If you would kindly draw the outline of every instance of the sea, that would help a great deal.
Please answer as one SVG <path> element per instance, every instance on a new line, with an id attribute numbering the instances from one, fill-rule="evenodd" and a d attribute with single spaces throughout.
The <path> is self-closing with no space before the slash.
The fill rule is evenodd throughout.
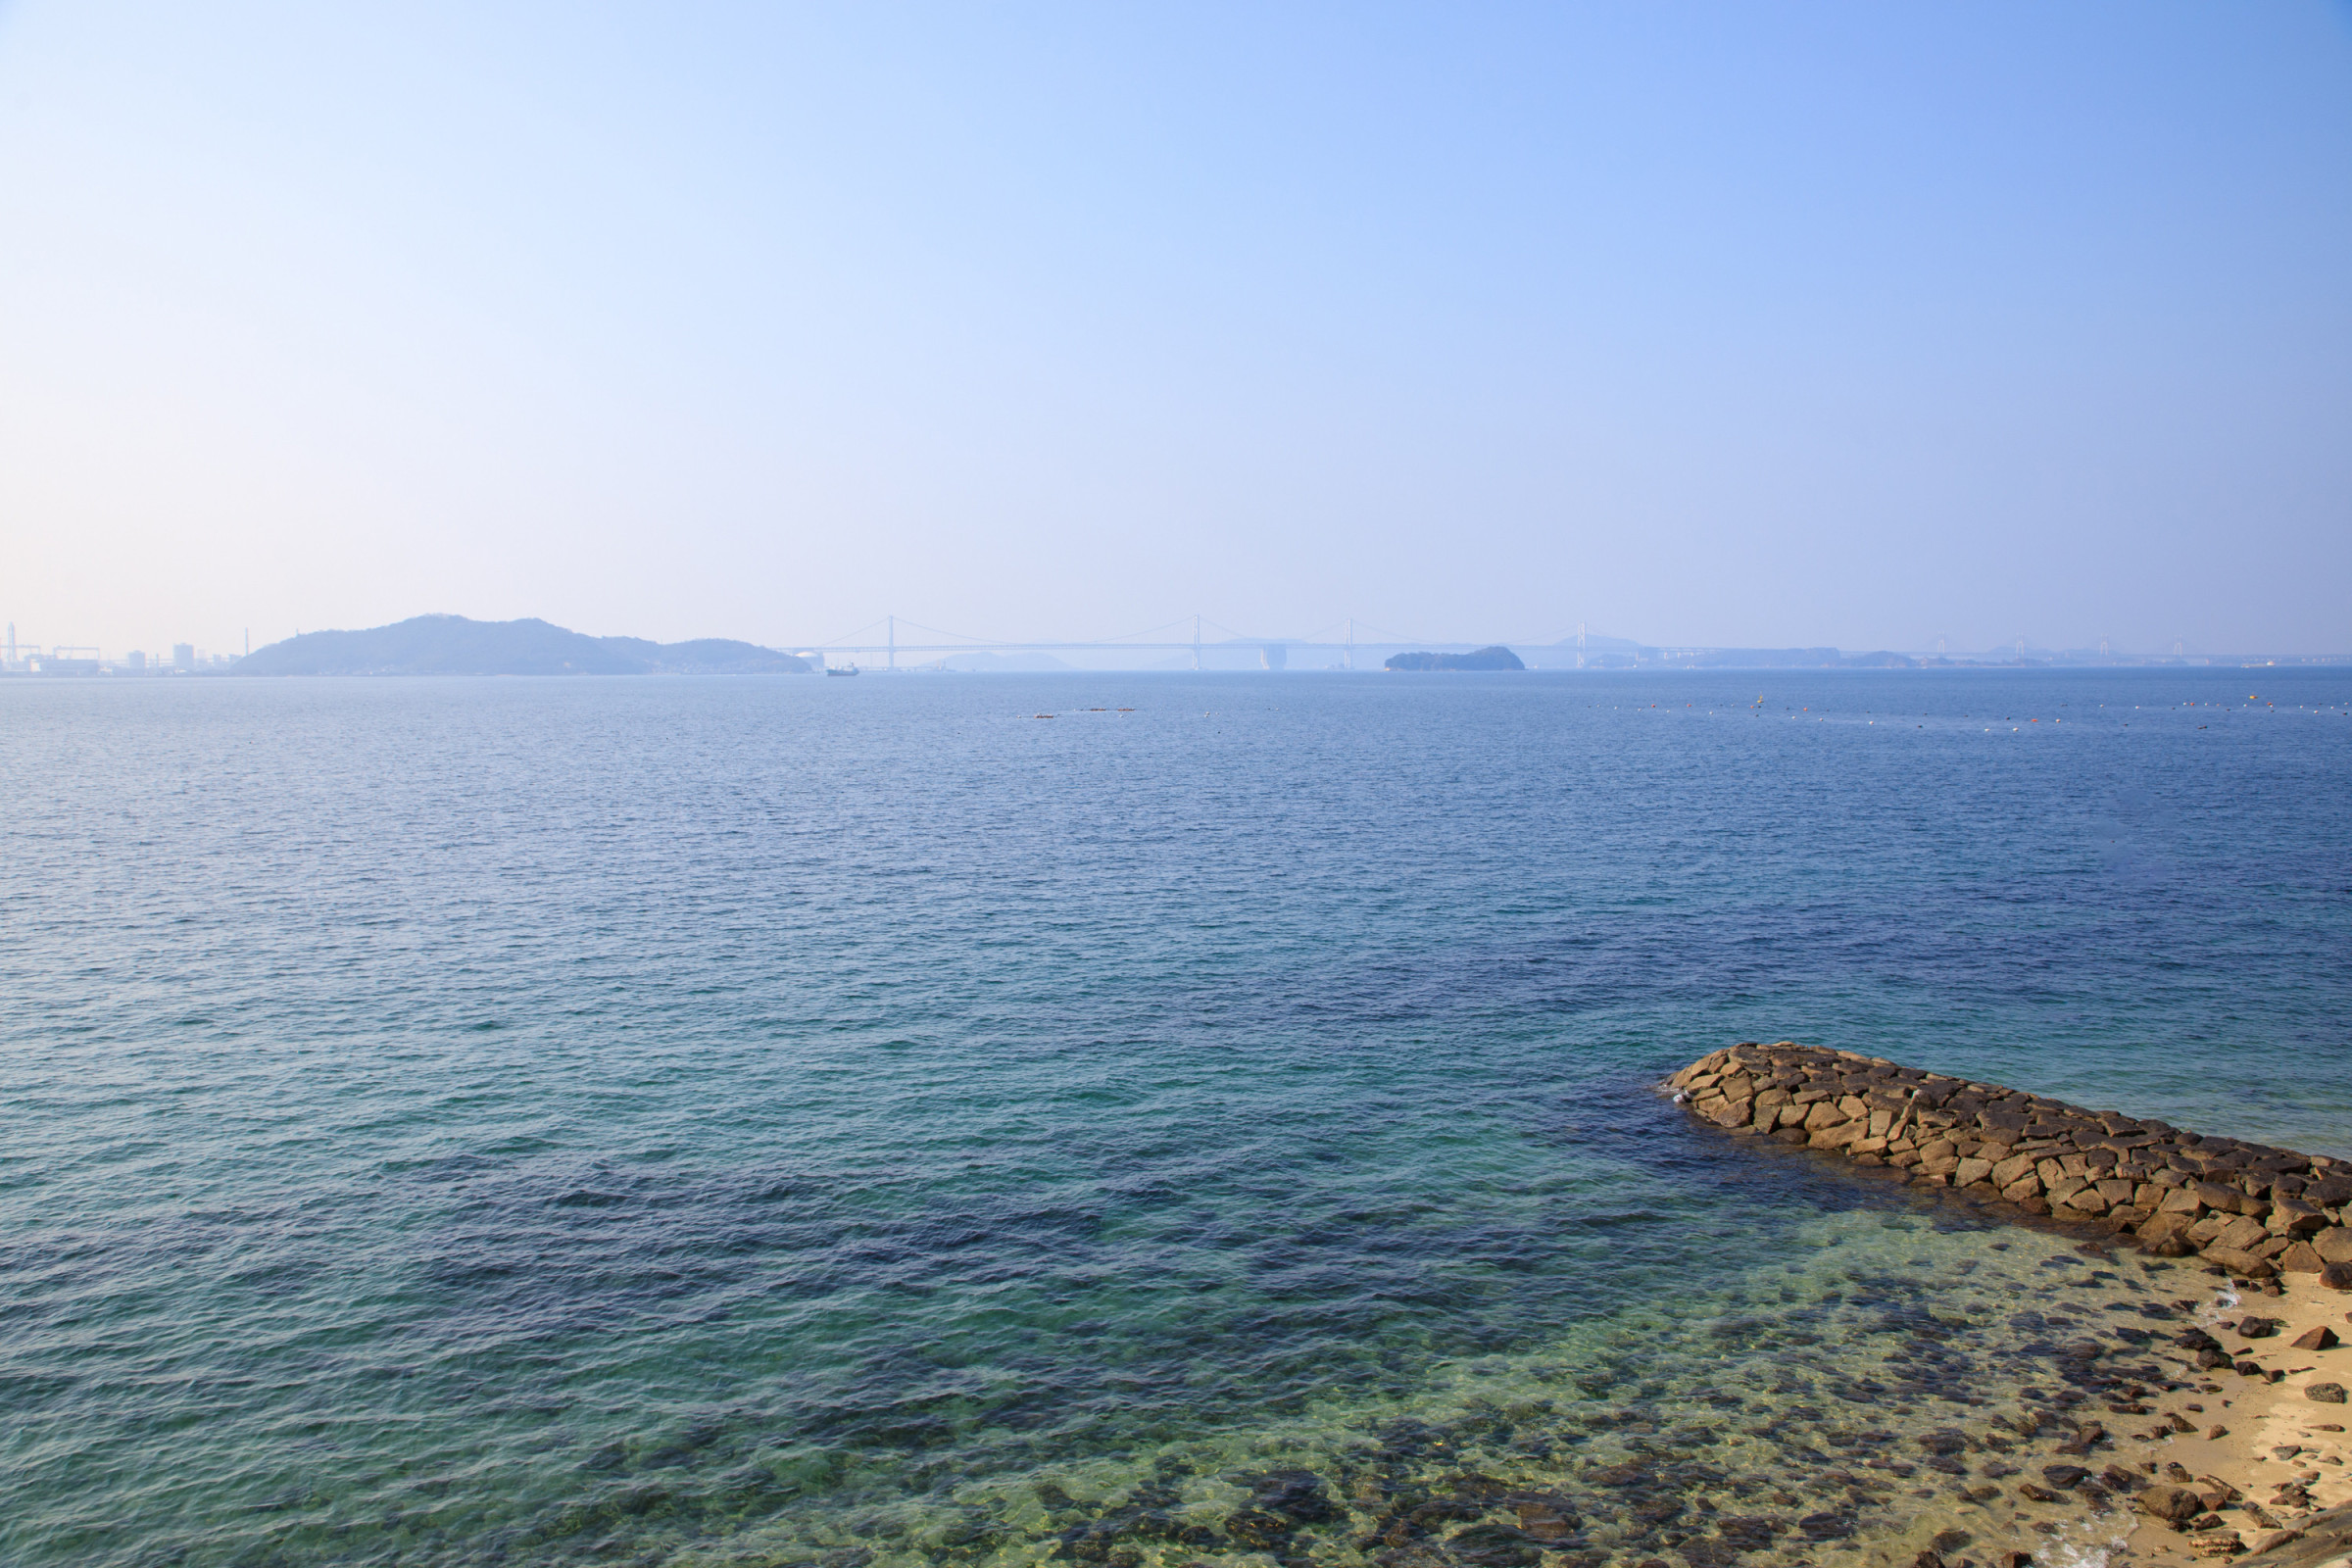
<path id="1" fill-rule="evenodd" d="M 1666 1073 L 1721 1045 L 1791 1038 L 2313 1152 L 2352 1155 L 2352 669 L 927 675 L 810 678 L 7 680 L 0 705 L 0 1561 L 18 1565 L 1323 1565 L 1684 1568 L 1901 1562 L 1937 1533 L 1956 1562 L 2019 1520 L 2022 1504 L 1978 1500 L 2012 1413 L 2084 1398 L 2083 1336 L 2127 1378 L 2148 1334 L 2211 1304 L 2206 1277 L 1701 1126 L 1658 1091 Z M 2096 1521 L 2051 1527 L 2042 1563 L 2101 1560 Z"/>

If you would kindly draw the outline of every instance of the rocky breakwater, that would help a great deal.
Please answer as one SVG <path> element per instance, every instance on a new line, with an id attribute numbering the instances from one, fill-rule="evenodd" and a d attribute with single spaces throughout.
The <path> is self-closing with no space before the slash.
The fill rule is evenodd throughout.
<path id="1" fill-rule="evenodd" d="M 2258 1283 L 2300 1272 L 2334 1290 L 2352 1291 L 2352 1163 L 2190 1132 L 2110 1111 L 2094 1111 L 2009 1088 L 1931 1073 L 1855 1054 L 1785 1043 L 1740 1045 L 1713 1053 L 1671 1076 L 1667 1085 L 1697 1116 L 1733 1132 L 1827 1151 L 1916 1184 L 1954 1190 L 1990 1204 L 2131 1235 L 2150 1253 L 2171 1258 L 2197 1254 L 2240 1279 Z"/>

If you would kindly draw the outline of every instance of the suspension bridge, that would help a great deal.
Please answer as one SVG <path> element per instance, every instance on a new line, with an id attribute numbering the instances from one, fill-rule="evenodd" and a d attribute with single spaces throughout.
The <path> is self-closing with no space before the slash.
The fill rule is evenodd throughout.
<path id="1" fill-rule="evenodd" d="M 1459 651 L 1479 645 L 1410 638 L 1348 618 L 1302 638 L 1266 638 L 1237 633 L 1199 614 L 1130 634 L 1094 641 L 1053 640 L 996 640 L 944 631 L 889 614 L 832 641 L 802 645 L 806 652 L 828 656 L 881 656 L 887 668 L 899 668 L 902 656 L 925 663 L 966 654 L 1155 653 L 1189 655 L 1193 668 L 1201 668 L 1204 655 L 1255 654 L 1262 668 L 1282 669 L 1294 654 L 1338 655 L 1341 668 L 1357 668 L 1357 660 L 1403 650 Z M 884 634 L 877 642 L 870 635 L 879 629 Z"/>

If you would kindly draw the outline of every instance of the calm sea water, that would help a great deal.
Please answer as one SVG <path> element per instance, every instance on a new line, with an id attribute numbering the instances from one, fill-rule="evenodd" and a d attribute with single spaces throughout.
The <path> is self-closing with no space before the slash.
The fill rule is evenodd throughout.
<path id="1" fill-rule="evenodd" d="M 2052 1395 L 2052 1336 L 2166 1312 L 2183 1281 L 1694 1128 L 1650 1091 L 1663 1071 L 1736 1039 L 1822 1042 L 2311 1151 L 2352 1155 L 2352 677 L 2263 669 L 2194 672 L 149 682 L 0 684 L 0 1557 L 12 1563 L 1537 1563 L 1860 1560 L 1969 1511 L 1913 1439 Z"/>

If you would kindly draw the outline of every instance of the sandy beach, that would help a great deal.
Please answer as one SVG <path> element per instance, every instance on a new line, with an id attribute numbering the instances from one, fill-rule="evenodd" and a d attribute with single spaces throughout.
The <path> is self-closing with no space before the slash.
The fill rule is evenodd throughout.
<path id="1" fill-rule="evenodd" d="M 2196 1320 L 2231 1355 L 2233 1367 L 2201 1375 L 2198 1395 L 2177 1394 L 2147 1401 L 2160 1412 L 2144 1426 L 2132 1421 L 2115 1436 L 2118 1452 L 2144 1472 L 2153 1466 L 2158 1478 L 2219 1494 L 2209 1483 L 2220 1481 L 2238 1495 L 2218 1510 L 2219 1528 L 2182 1532 L 2143 1514 L 2128 1541 L 2133 1554 L 2166 1562 L 2212 1555 L 2233 1538 L 2260 1551 L 2304 1514 L 2352 1503 L 2352 1442 L 2347 1442 L 2347 1405 L 2310 1399 L 2313 1385 L 2343 1384 L 2352 1376 L 2352 1344 L 2315 1350 L 2294 1348 L 2294 1342 L 2323 1327 L 2344 1342 L 2352 1341 L 2352 1294 L 2323 1289 L 2309 1276 L 2288 1275 L 2280 1297 L 2225 1287 Z M 2251 1340 L 2233 1329 L 2251 1315 L 2279 1321 L 2276 1331 Z M 2151 1440 L 2145 1436 L 2164 1415 L 2177 1412 L 2190 1429 Z M 2197 1371 L 2192 1353 L 2168 1348 L 2167 1356 L 2184 1361 L 2184 1377 Z M 2233 1364 L 2250 1361 L 2262 1367 L 2265 1377 L 2243 1376 Z M 2195 1480 L 2182 1484 L 2171 1469 L 2177 1464 Z"/>
<path id="2" fill-rule="evenodd" d="M 1667 1085 L 1702 1118 L 1733 1133 L 1828 1153 L 1955 1197 L 2025 1225 L 2105 1236 L 2076 1249 L 2106 1266 L 2051 1281 L 2051 1306 L 2025 1315 L 2082 1337 L 2049 1347 L 2074 1366 L 2050 1386 L 2019 1388 L 2019 1407 L 1987 1413 L 1979 1429 L 1936 1434 L 1938 1467 L 1967 1483 L 1899 1542 L 1880 1544 L 1872 1559 L 1921 1568 L 2016 1568 L 2020 1553 L 2045 1563 L 2234 1557 L 2286 1544 L 2300 1520 L 2352 1501 L 2343 1383 L 2352 1372 L 2352 1258 L 2346 1255 L 2352 1178 L 2341 1161 L 2199 1134 L 1991 1085 L 1945 1078 L 1872 1057 L 1783 1043 L 1719 1051 L 1676 1074 Z M 2141 1299 L 2111 1294 L 2126 1281 Z"/>

